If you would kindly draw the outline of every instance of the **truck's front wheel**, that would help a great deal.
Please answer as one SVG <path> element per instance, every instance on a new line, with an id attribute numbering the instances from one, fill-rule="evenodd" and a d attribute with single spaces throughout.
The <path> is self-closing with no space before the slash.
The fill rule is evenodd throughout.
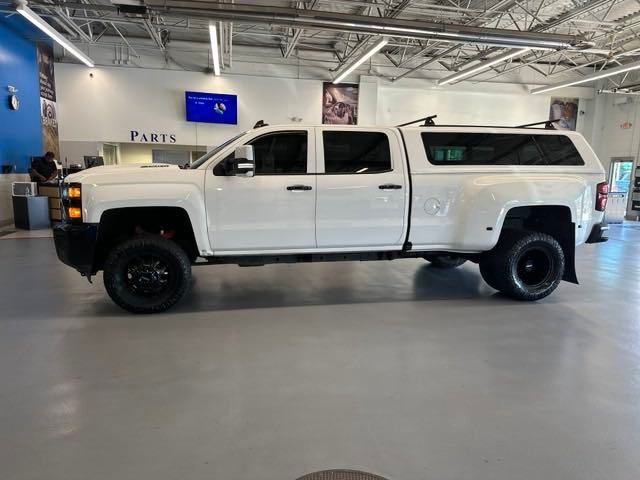
<path id="1" fill-rule="evenodd" d="M 188 289 L 191 276 L 191 265 L 188 257 L 182 248 L 170 240 L 157 236 L 141 236 L 126 241 L 115 247 L 109 254 L 104 265 L 104 284 L 109 295 L 116 304 L 132 313 L 154 313 L 166 310 L 178 302 Z"/>
<path id="2" fill-rule="evenodd" d="M 565 264 L 564 252 L 560 244 L 551 235 L 540 233 L 514 232 L 505 234 L 494 250 L 484 255 L 480 261 L 480 273 L 489 285 L 506 295 L 517 300 L 534 301 L 546 297 L 556 289 L 563 277 Z"/>

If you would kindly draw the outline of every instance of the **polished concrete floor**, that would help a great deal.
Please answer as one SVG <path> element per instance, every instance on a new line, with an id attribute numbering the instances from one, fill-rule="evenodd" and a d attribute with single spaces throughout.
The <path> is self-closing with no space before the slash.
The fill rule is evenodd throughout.
<path id="1" fill-rule="evenodd" d="M 98 277 L 93 286 L 56 260 L 50 239 L 0 239 L 0 474 L 1 480 L 263 480 L 289 480 L 325 468 L 358 468 L 396 480 L 441 480 L 640 479 L 640 227 L 617 228 L 607 244 L 582 247 L 577 258 L 582 285 L 563 284 L 553 296 L 538 303 L 519 303 L 502 298 L 482 282 L 475 265 L 444 273 L 416 260 L 390 262 L 268 266 L 261 268 L 218 266 L 195 269 L 193 291 L 177 309 L 158 316 L 131 316 L 111 304 Z"/>

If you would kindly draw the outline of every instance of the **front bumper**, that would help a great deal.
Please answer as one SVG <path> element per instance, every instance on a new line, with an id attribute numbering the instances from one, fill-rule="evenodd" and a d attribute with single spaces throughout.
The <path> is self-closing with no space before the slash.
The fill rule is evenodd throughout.
<path id="1" fill-rule="evenodd" d="M 95 274 L 94 263 L 98 233 L 98 224 L 77 224 L 63 223 L 55 226 L 53 230 L 56 252 L 59 259 L 64 263 L 78 270 L 81 274 L 86 276 Z"/>
<path id="2" fill-rule="evenodd" d="M 609 226 L 605 223 L 600 223 L 593 226 L 592 230 L 586 242 L 589 244 L 607 242 L 608 238 L 605 233 L 609 230 Z"/>

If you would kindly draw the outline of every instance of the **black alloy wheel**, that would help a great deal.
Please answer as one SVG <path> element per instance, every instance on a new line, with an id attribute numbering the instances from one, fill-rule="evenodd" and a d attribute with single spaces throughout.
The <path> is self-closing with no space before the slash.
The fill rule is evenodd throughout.
<path id="1" fill-rule="evenodd" d="M 173 241 L 159 236 L 148 235 L 133 238 L 118 245 L 109 253 L 104 266 L 104 282 L 107 292 L 114 302 L 124 309 L 134 313 L 157 313 L 168 309 L 180 300 L 186 292 L 190 284 L 191 274 L 191 263 L 185 251 Z"/>
<path id="2" fill-rule="evenodd" d="M 169 287 L 173 278 L 171 274 L 169 265 L 161 257 L 152 255 L 133 258 L 126 266 L 127 284 L 131 291 L 139 295 L 148 296 L 159 295 Z"/>
<path id="3" fill-rule="evenodd" d="M 552 253 L 546 246 L 539 246 L 523 251 L 514 264 L 515 271 L 514 274 L 521 282 L 529 288 L 538 288 L 554 280 L 553 276 L 554 270 L 554 261 Z"/>
<path id="4" fill-rule="evenodd" d="M 550 235 L 542 233 L 521 231 L 505 232 L 495 248 L 481 257 L 480 262 L 480 271 L 483 278 L 491 287 L 514 299 L 526 301 L 534 301 L 546 297 L 556 289 L 563 278 L 565 266 L 565 258 L 563 249 L 557 240 Z"/>

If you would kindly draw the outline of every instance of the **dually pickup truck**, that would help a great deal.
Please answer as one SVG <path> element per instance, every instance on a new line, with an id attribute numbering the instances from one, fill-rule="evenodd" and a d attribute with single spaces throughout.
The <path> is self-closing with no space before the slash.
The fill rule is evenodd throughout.
<path id="1" fill-rule="evenodd" d="M 58 258 L 89 278 L 102 270 L 106 290 L 116 304 L 131 312 L 148 313 L 166 310 L 181 299 L 190 285 L 191 265 L 231 263 L 247 266 L 286 262 L 373 260 L 423 258 L 440 268 L 454 268 L 467 261 L 478 263 L 482 277 L 493 288 L 514 299 L 532 301 L 548 296 L 562 280 L 577 283 L 574 255 L 576 245 L 606 241 L 603 217 L 608 191 L 604 170 L 592 149 L 580 134 L 539 128 L 513 128 L 445 126 L 370 127 L 296 126 L 263 126 L 238 135 L 210 151 L 187 168 L 163 164 L 149 164 L 96 167 L 68 176 L 63 185 L 64 221 L 53 230 Z"/>

